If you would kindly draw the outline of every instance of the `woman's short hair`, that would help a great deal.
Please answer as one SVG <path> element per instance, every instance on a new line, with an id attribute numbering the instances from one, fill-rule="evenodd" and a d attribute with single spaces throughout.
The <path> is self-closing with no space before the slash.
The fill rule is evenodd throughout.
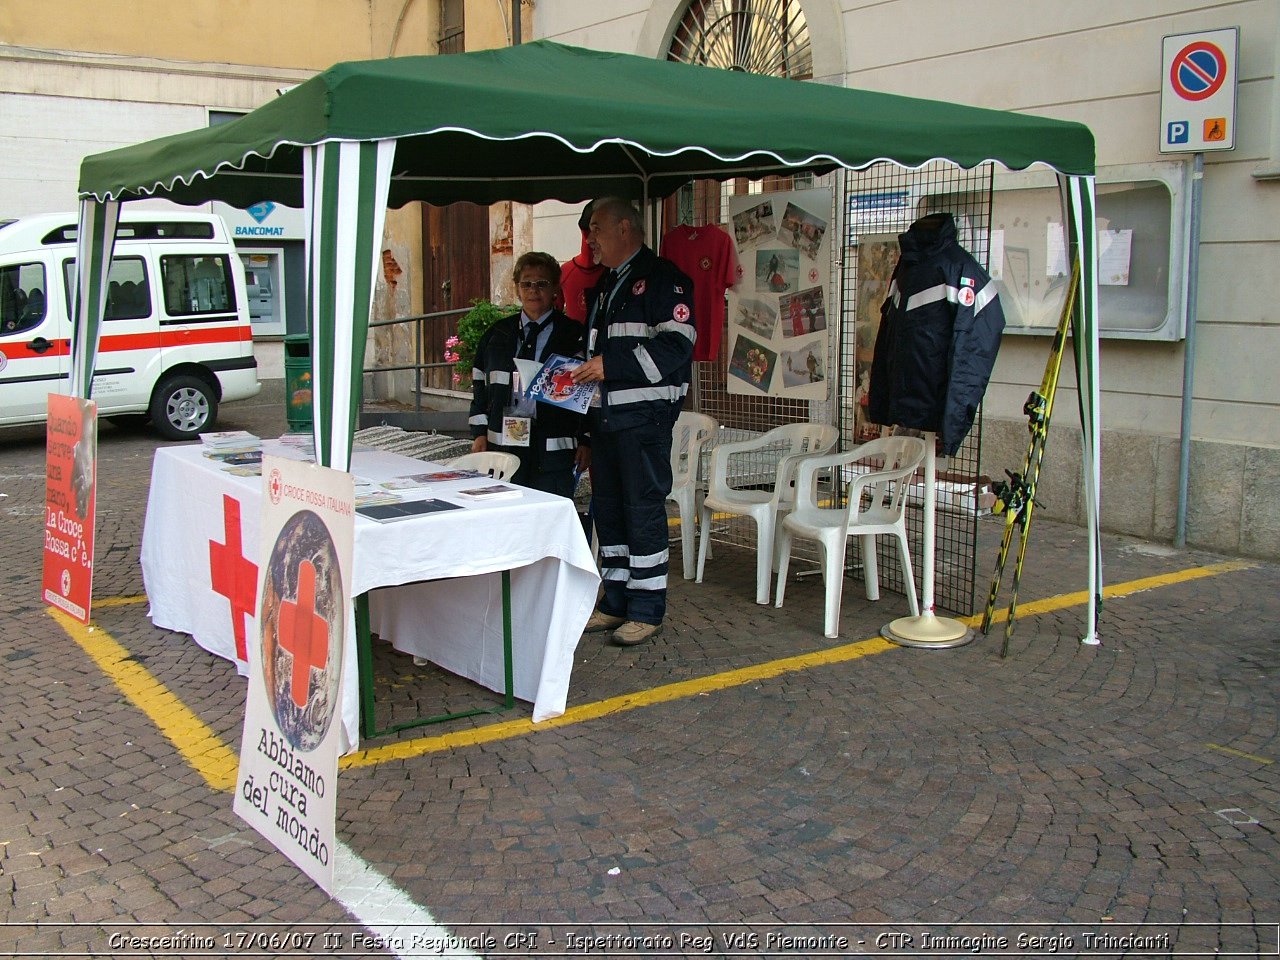
<path id="1" fill-rule="evenodd" d="M 548 253 L 536 251 L 530 251 L 522 255 L 516 260 L 513 270 L 513 281 L 518 283 L 524 270 L 530 268 L 540 270 L 558 287 L 561 277 L 561 267 L 557 260 Z"/>

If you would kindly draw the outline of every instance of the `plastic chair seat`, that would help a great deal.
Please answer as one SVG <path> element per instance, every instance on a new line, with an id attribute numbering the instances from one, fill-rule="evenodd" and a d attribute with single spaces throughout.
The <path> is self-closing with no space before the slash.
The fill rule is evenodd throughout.
<path id="1" fill-rule="evenodd" d="M 781 557 L 775 606 L 782 607 L 792 545 L 796 536 L 820 543 L 825 596 L 824 635 L 829 638 L 838 637 L 847 544 L 849 537 L 860 537 L 866 599 L 879 600 L 875 538 L 880 535 L 893 535 L 897 542 L 911 615 L 919 616 L 905 523 L 905 503 L 910 480 L 925 457 L 925 441 L 910 436 L 878 439 L 846 452 L 811 458 L 800 464 L 796 478 L 796 508 L 783 518 L 779 537 Z M 817 471 L 829 468 L 843 468 L 858 461 L 884 457 L 885 467 L 860 473 L 849 480 L 848 505 L 837 508 L 822 508 L 817 501 Z"/>
<path id="2" fill-rule="evenodd" d="M 763 605 L 769 602 L 772 572 L 779 555 L 777 549 L 777 517 L 791 509 L 795 494 L 794 487 L 797 466 L 807 458 L 830 450 L 839 436 L 834 425 L 799 423 L 780 426 L 751 439 L 721 444 L 712 450 L 709 486 L 700 511 L 700 537 L 696 580 L 701 583 L 710 549 L 711 520 L 715 513 L 727 513 L 751 518 L 756 524 L 757 576 L 756 602 Z M 772 489 L 734 488 L 729 483 L 729 460 L 734 455 L 758 453 L 763 456 L 777 456 Z"/>

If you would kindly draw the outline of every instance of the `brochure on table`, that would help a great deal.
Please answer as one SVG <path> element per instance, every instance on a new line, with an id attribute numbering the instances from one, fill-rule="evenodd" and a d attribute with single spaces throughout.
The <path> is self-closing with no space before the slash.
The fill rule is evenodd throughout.
<path id="1" fill-rule="evenodd" d="M 732 231 L 743 280 L 729 291 L 729 339 L 727 389 L 729 393 L 815 400 L 827 399 L 830 370 L 828 319 L 838 307 L 830 297 L 831 229 L 832 192 L 828 187 L 801 191 L 735 196 L 728 198 Z"/>
<path id="2" fill-rule="evenodd" d="M 333 893 L 336 854 L 335 823 L 338 758 L 346 745 L 341 714 L 344 660 L 347 654 L 354 543 L 352 475 L 276 456 L 264 458 L 260 556 L 268 558 L 258 571 L 258 637 L 248 637 L 249 682 L 233 811 L 272 843 L 327 892 Z"/>

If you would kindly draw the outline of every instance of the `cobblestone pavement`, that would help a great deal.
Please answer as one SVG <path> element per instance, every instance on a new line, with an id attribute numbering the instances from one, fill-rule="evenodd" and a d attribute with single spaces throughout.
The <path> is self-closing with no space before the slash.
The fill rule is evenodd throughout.
<path id="1" fill-rule="evenodd" d="M 1280 906 L 1277 567 L 1110 537 L 1104 541 L 1106 579 L 1119 593 L 1105 604 L 1099 648 L 1078 644 L 1084 610 L 1068 594 L 1085 588 L 1085 549 L 1080 530 L 1038 520 L 1021 592 L 1024 606 L 1008 659 L 1000 660 L 998 634 L 952 650 L 915 650 L 869 640 L 906 605 L 892 593 L 872 605 L 849 580 L 839 641 L 822 638 L 820 579 L 794 581 L 782 610 L 752 604 L 754 567 L 747 552 L 719 549 L 701 585 L 674 579 L 668 628 L 655 643 L 623 650 L 587 635 L 579 646 L 566 723 L 466 739 L 468 731 L 527 717 L 528 707 L 378 741 L 341 773 L 338 837 L 427 916 L 457 932 L 467 923 L 574 924 L 580 932 L 648 921 L 673 929 L 834 930 L 833 923 L 1058 924 L 1165 924 L 1176 956 L 1198 948 L 1275 955 Z M 183 757 L 191 725 L 157 725 L 39 603 L 44 431 L 18 428 L 0 433 L 0 656 L 6 681 L 0 720 L 0 920 L 44 925 L 0 927 L 0 953 L 182 956 L 182 952 L 109 947 L 99 923 L 118 922 L 126 933 L 149 923 L 225 937 L 253 922 L 311 923 L 319 936 L 368 919 L 368 905 L 330 899 L 231 812 L 231 797 Z M 94 624 L 123 648 L 116 662 L 156 681 L 231 750 L 238 749 L 245 685 L 232 668 L 179 635 L 150 626 L 137 563 L 154 436 L 105 426 L 101 435 Z M 392 715 L 485 693 L 382 647 L 376 656 L 381 696 Z M 285 428 L 276 405 L 242 403 L 224 409 L 221 426 L 271 436 Z M 999 526 L 982 522 L 978 591 L 983 594 Z M 291 955 L 388 955 L 344 940 L 351 953 L 311 948 Z M 672 954 L 706 955 L 690 942 Z M 605 702 L 588 717 L 573 709 Z"/>

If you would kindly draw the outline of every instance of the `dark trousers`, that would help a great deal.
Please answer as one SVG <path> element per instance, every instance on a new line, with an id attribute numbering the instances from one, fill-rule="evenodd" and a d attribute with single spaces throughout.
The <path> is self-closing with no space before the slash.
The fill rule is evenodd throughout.
<path id="1" fill-rule="evenodd" d="M 490 449 L 515 454 L 521 461 L 520 466 L 514 476 L 507 478 L 512 483 L 567 498 L 572 498 L 574 490 L 572 459 L 568 459 L 563 455 L 556 455 L 553 462 L 565 464 L 555 469 L 546 469 L 539 460 L 545 461 L 550 458 L 545 455 L 541 458 L 530 448 L 491 445 Z M 534 443 L 546 442 L 541 436 L 535 434 Z"/>
<path id="2" fill-rule="evenodd" d="M 661 624 L 665 615 L 668 566 L 668 529 L 665 500 L 672 486 L 671 462 L 672 424 L 663 421 L 612 432 L 594 432 L 592 453 L 593 515 L 600 547 L 604 593 L 599 609 L 604 613 L 650 624 Z"/>

